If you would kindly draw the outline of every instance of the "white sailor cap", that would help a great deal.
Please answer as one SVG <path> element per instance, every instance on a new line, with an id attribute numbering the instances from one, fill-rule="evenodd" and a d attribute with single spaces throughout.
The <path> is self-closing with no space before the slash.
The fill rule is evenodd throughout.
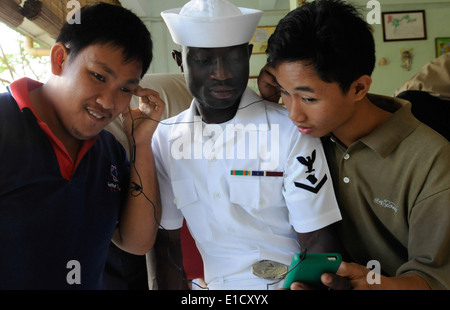
<path id="1" fill-rule="evenodd" d="M 190 0 L 184 7 L 163 11 L 161 14 L 168 27 L 174 42 L 181 45 L 192 47 L 215 48 L 239 45 L 249 42 L 252 38 L 255 32 L 258 23 L 263 13 L 261 10 L 237 7 L 227 0 Z"/>

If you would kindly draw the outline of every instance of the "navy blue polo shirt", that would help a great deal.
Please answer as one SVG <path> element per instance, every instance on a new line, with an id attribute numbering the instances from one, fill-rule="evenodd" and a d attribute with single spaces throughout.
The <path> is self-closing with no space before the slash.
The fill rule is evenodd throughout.
<path id="1" fill-rule="evenodd" d="M 76 163 L 71 163 L 62 145 L 36 117 L 29 102 L 28 92 L 42 84 L 24 78 L 11 84 L 11 93 L 0 94 L 0 289 L 103 289 L 103 272 L 111 239 L 117 223 L 121 206 L 126 198 L 129 179 L 129 163 L 124 149 L 110 133 L 103 131 L 93 140 L 85 142 Z"/>

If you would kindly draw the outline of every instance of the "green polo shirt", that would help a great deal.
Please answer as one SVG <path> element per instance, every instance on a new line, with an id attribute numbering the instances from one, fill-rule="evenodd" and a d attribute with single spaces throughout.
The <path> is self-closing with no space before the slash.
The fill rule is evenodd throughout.
<path id="1" fill-rule="evenodd" d="M 351 259 L 360 264 L 365 265 L 371 260 L 378 260 L 383 273 L 388 276 L 393 276 L 408 273 L 415 273 L 424 278 L 433 289 L 450 289 L 450 145 L 448 141 L 413 117 L 409 101 L 374 95 L 369 95 L 369 99 L 375 104 L 385 110 L 393 112 L 392 116 L 367 136 L 355 142 L 347 148 L 332 136 L 324 137 L 324 145 L 343 219 L 338 225 L 338 231 Z"/>

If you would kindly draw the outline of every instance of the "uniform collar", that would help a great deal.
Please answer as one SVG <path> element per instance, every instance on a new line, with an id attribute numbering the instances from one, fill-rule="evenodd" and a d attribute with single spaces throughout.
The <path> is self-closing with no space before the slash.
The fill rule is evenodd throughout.
<path id="1" fill-rule="evenodd" d="M 248 131 L 253 131 L 270 130 L 270 124 L 267 116 L 266 105 L 263 99 L 257 95 L 254 91 L 247 87 L 242 97 L 237 111 L 235 117 L 225 124 L 233 124 L 235 129 L 239 131 L 240 127 L 236 125 L 243 124 L 242 129 Z M 191 134 L 194 134 L 194 140 L 198 141 L 202 141 L 203 126 L 220 126 L 220 124 L 205 124 L 201 119 L 198 113 L 195 103 L 195 99 L 193 99 L 190 108 L 179 118 L 175 118 L 175 123 L 172 127 L 169 137 L 169 141 L 179 138 L 189 130 Z M 250 118 L 254 126 L 247 126 L 249 122 Z"/>

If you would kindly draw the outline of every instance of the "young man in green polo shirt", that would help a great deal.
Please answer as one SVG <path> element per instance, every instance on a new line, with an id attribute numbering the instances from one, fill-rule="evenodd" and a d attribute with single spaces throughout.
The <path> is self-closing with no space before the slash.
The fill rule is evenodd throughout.
<path id="1" fill-rule="evenodd" d="M 356 263 L 343 262 L 336 275 L 322 274 L 322 282 L 332 289 L 450 289 L 450 283 L 450 173 L 450 145 L 444 138 L 412 116 L 410 103 L 399 99 L 368 94 L 375 61 L 374 41 L 368 25 L 353 7 L 339 0 L 320 0 L 307 4 L 289 13 L 279 24 L 269 41 L 268 54 L 268 65 L 261 73 L 259 86 L 263 97 L 269 97 L 281 90 L 281 96 L 289 111 L 289 116 L 300 132 L 315 137 L 322 137 L 343 219 L 338 225 L 338 233 L 348 253 L 346 260 Z M 292 289 L 308 288 L 304 283 L 294 283 Z M 381 276 L 373 273 L 381 269 Z M 377 266 L 373 271 L 366 267 Z"/>

